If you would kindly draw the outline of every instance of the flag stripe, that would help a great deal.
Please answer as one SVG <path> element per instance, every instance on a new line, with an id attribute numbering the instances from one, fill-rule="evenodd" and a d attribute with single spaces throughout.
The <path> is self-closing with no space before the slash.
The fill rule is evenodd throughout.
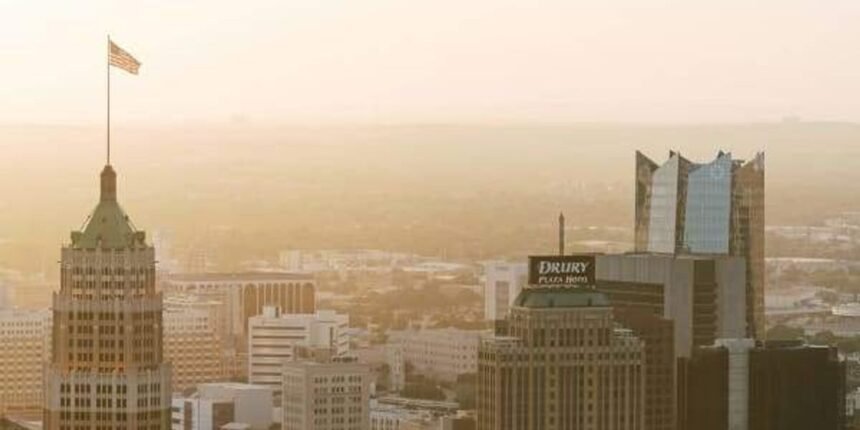
<path id="1" fill-rule="evenodd" d="M 109 42 L 109 64 L 122 69 L 133 74 L 137 74 L 141 63 L 127 52 L 112 42 Z"/>

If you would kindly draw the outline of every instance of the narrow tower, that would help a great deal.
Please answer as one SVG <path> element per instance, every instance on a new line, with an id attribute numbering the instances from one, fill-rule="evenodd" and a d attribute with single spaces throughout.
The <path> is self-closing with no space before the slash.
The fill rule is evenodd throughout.
<path id="1" fill-rule="evenodd" d="M 132 429 L 165 430 L 170 428 L 171 371 L 163 356 L 162 295 L 155 290 L 155 261 L 154 248 L 145 242 L 145 232 L 136 229 L 117 201 L 116 172 L 107 164 L 101 173 L 100 200 L 81 231 L 71 232 L 71 242 L 61 249 L 60 291 L 53 294 L 52 359 L 46 373 L 45 391 L 44 428 L 50 430 L 95 429 Z"/>
<path id="2" fill-rule="evenodd" d="M 558 220 L 559 228 L 558 237 L 559 235 L 559 256 L 563 256 L 565 252 L 565 218 L 562 211 L 560 212 Z"/>

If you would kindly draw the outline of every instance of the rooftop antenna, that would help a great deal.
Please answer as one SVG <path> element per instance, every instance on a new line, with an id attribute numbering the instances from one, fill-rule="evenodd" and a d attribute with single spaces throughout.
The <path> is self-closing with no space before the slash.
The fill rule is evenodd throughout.
<path id="1" fill-rule="evenodd" d="M 558 223 L 559 227 L 558 236 L 559 241 L 558 245 L 559 249 L 559 255 L 562 256 L 565 254 L 565 218 L 563 212 L 560 212 L 558 219 Z"/>
<path id="2" fill-rule="evenodd" d="M 108 56 L 106 75 L 107 75 L 106 108 L 106 166 L 110 166 L 110 130 L 111 132 L 110 123 L 110 84 L 111 52 L 111 42 L 110 35 L 107 36 L 108 47 L 107 58 Z"/>

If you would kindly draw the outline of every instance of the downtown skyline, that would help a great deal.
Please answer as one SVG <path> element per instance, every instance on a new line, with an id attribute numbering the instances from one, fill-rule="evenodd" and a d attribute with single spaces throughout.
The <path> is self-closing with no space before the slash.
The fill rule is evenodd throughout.
<path id="1" fill-rule="evenodd" d="M 0 187 L 0 346 L 0 429 L 23 430 L 804 430 L 860 430 L 860 187 L 860 101 L 860 57 L 851 42 L 860 38 L 860 4 L 848 1 L 681 2 L 676 0 L 562 1 L 321 2 L 308 0 L 186 3 L 40 0 L 16 4 L 0 0 L 0 53 L 11 60 L 0 69 Z"/>

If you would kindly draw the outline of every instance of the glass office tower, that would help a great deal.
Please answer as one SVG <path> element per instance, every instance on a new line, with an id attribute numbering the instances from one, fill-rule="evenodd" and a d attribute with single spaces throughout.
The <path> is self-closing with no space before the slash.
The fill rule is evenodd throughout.
<path id="1" fill-rule="evenodd" d="M 747 331 L 749 337 L 762 338 L 764 334 L 763 296 L 764 284 L 764 153 L 758 153 L 751 161 L 734 160 L 731 154 L 720 151 L 712 162 L 701 164 L 691 162 L 676 152 L 671 152 L 667 161 L 659 165 L 638 151 L 636 157 L 636 196 L 635 247 L 637 252 L 671 254 L 696 254 L 741 256 L 746 259 Z"/>

